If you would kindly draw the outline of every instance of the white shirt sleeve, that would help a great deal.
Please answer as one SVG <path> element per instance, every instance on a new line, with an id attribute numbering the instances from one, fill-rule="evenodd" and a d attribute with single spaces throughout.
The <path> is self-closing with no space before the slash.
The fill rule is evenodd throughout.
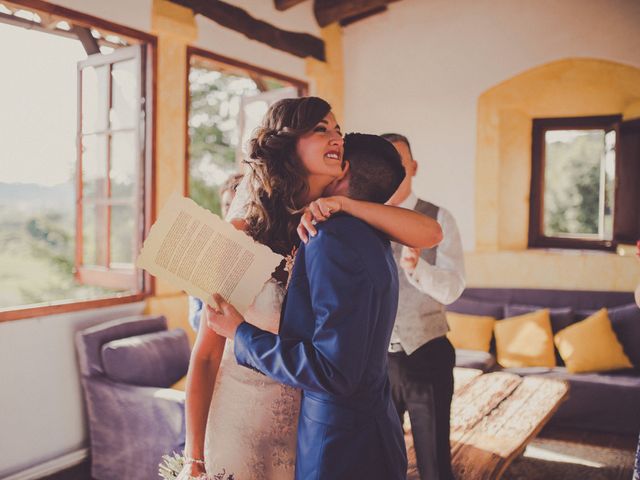
<path id="1" fill-rule="evenodd" d="M 439 208 L 437 220 L 440 224 L 443 232 L 443 239 L 438 246 L 435 265 L 431 265 L 421 258 L 411 274 L 404 272 L 410 283 L 420 291 L 429 295 L 440 303 L 447 305 L 459 298 L 465 287 L 465 278 L 464 257 L 461 240 L 455 219 L 445 208 Z"/>

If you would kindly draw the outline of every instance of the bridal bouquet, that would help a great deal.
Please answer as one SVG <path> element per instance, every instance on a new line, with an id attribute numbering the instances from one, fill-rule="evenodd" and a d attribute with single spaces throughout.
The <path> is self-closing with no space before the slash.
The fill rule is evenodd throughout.
<path id="1" fill-rule="evenodd" d="M 162 462 L 159 466 L 159 476 L 166 480 L 176 480 L 179 474 L 183 468 L 185 463 L 185 457 L 179 453 L 174 452 L 170 455 L 163 455 Z M 222 472 L 205 478 L 204 476 L 194 477 L 190 477 L 190 480 L 234 480 L 234 475 L 232 474 L 226 475 L 226 472 Z"/>

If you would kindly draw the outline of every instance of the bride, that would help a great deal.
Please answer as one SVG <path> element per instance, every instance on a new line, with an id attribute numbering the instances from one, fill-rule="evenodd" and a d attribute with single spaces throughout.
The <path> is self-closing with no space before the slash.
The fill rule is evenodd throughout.
<path id="1" fill-rule="evenodd" d="M 413 211 L 337 197 L 318 200 L 333 182 L 343 174 L 343 143 L 342 134 L 328 103 L 316 96 L 282 100 L 272 105 L 250 143 L 248 170 L 226 218 L 235 226 L 281 255 L 293 255 L 292 249 L 299 242 L 297 231 L 303 207 L 317 200 L 310 211 L 319 220 L 325 219 L 321 212 L 341 210 L 366 222 L 385 233 L 392 239 L 416 248 L 431 248 L 441 232 L 438 223 Z M 297 420 L 300 406 L 300 391 L 276 382 L 259 373 L 236 364 L 233 352 L 233 342 L 219 336 L 201 320 L 191 357 L 186 386 L 186 464 L 177 479 L 206 478 L 218 480 L 292 480 L 294 476 Z M 287 272 L 282 264 L 265 285 L 245 314 L 245 320 L 260 328 L 274 333 L 278 332 L 282 302 L 284 298 Z M 302 222 L 312 231 L 309 212 Z"/>

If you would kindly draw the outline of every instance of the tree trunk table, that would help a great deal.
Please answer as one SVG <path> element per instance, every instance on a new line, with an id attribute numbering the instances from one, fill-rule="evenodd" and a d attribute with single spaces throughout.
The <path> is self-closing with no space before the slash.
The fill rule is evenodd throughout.
<path id="1" fill-rule="evenodd" d="M 455 383 L 451 414 L 451 440 L 453 472 L 456 478 L 462 480 L 499 479 L 510 463 L 525 449 L 528 442 L 533 439 L 555 412 L 568 393 L 568 383 L 558 380 L 532 376 L 524 377 L 504 372 L 495 372 L 486 374 L 468 369 L 457 369 L 454 373 Z"/>

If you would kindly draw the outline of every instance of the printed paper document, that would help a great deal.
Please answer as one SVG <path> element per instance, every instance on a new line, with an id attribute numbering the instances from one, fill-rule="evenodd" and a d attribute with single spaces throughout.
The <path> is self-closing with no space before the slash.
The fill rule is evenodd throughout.
<path id="1" fill-rule="evenodd" d="M 256 242 L 250 237 L 216 215 L 201 207 L 192 200 L 174 193 L 165 205 L 150 231 L 136 262 L 137 266 L 212 305 L 211 294 L 217 292 L 238 309 L 243 314 L 283 258 L 273 252 L 267 247 Z"/>

